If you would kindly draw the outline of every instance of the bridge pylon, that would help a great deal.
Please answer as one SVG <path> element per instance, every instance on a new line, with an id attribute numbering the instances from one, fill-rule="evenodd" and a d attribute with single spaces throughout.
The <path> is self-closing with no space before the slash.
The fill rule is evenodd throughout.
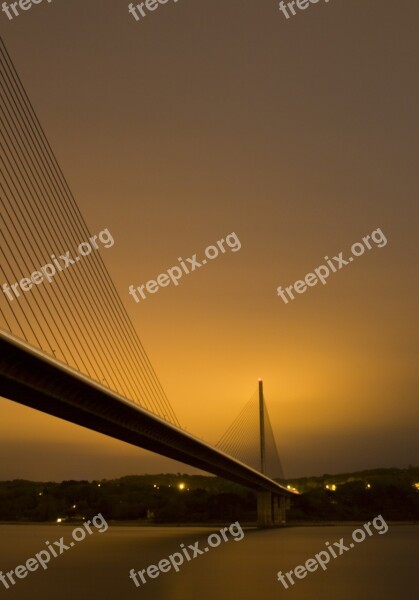
<path id="1" fill-rule="evenodd" d="M 284 496 L 274 494 L 268 491 L 259 491 L 257 494 L 257 524 L 259 528 L 273 527 L 277 527 L 286 523 L 286 510 L 289 504 L 289 500 Z M 259 378 L 259 406 L 260 428 L 260 469 L 262 474 L 265 474 L 266 462 L 266 449 L 265 426 L 265 407 L 263 391 L 263 381 Z"/>

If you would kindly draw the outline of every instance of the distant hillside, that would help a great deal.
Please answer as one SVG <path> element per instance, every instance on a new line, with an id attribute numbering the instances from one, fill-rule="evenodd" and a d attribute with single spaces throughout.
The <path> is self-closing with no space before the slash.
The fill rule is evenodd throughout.
<path id="1" fill-rule="evenodd" d="M 247 520 L 255 520 L 255 497 L 252 492 L 237 485 L 214 477 L 184 475 L 172 474 L 129 476 L 114 480 L 89 481 L 35 482 L 20 480 L 0 482 L 0 521 L 66 521 L 88 519 L 101 512 L 107 520 L 136 520 L 146 522 L 169 522 L 173 523 L 234 521 L 238 519 Z"/>
<path id="2" fill-rule="evenodd" d="M 298 490 L 301 494 L 294 503 L 289 515 L 289 519 L 300 520 L 339 520 L 368 519 L 379 514 L 390 520 L 419 520 L 419 467 L 411 467 L 404 469 L 375 469 L 357 472 L 332 475 L 326 474 L 319 477 L 306 477 L 286 481 L 287 485 Z"/>
<path id="3" fill-rule="evenodd" d="M 101 512 L 107 520 L 126 520 L 147 523 L 203 523 L 235 521 L 252 522 L 256 520 L 256 493 L 216 477 L 178 474 L 132 475 L 113 480 L 90 481 L 34 482 L 19 480 L 0 482 L 0 521 L 71 521 L 88 519 Z M 289 480 L 284 483 L 300 492 L 294 499 L 287 517 L 289 521 L 310 521 L 370 519 L 381 513 L 387 520 L 419 520 L 419 466 L 406 469 L 381 469 L 317 477 L 307 477 Z"/>
<path id="4" fill-rule="evenodd" d="M 362 481 L 366 483 L 397 484 L 402 484 L 412 485 L 419 482 L 419 467 L 410 466 L 408 469 L 386 468 L 381 468 L 333 475 L 327 474 L 315 477 L 305 477 L 287 480 L 286 484 L 296 488 L 302 493 L 316 488 L 334 485 L 338 486 L 349 482 Z"/>

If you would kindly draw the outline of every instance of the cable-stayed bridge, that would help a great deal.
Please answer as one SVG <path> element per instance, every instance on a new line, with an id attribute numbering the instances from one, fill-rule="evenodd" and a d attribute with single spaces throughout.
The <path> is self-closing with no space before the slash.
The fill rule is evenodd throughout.
<path id="1" fill-rule="evenodd" d="M 282 478 L 282 471 L 260 381 L 258 395 L 249 402 L 215 448 L 183 431 L 128 315 L 102 258 L 103 251 L 114 243 L 108 229 L 92 235 L 87 226 L 5 47 L 1 40 L 0 49 L 1 136 L 0 217 L 0 394 L 6 398 L 132 444 L 161 454 L 246 486 L 258 492 L 258 521 L 263 526 L 285 522 L 285 506 L 291 493 L 272 477 Z"/>

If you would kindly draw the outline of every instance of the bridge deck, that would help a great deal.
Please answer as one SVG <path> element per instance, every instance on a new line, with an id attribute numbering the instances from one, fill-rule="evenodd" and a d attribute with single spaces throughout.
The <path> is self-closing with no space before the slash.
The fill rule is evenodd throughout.
<path id="1" fill-rule="evenodd" d="M 69 367 L 37 350 L 6 332 L 0 331 L 0 395 L 14 401 L 117 439 L 179 461 L 240 484 L 256 491 L 269 491 L 279 495 L 292 495 L 289 490 L 250 467 L 169 423 L 98 383 L 93 381 Z"/>

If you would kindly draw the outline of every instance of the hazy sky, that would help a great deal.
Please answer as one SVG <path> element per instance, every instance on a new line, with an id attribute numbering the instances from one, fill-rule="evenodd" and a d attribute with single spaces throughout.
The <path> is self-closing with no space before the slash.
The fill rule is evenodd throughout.
<path id="1" fill-rule="evenodd" d="M 34 6 L 11 21 L 0 13 L 1 34 L 91 231 L 109 228 L 116 244 L 102 255 L 181 423 L 189 432 L 215 443 L 254 392 L 261 375 L 286 476 L 419 464 L 418 349 L 417 153 L 418 147 L 417 21 L 419 6 L 410 0 L 336 0 L 314 4 L 287 20 L 274 0 L 182 0 L 166 3 L 137 23 L 127 10 L 128 2 L 117 0 L 55 0 Z M 113 477 L 132 473 L 191 470 L 176 463 L 2 399 L 0 403 L 0 478 L 64 479 Z M 177 258 L 191 256 L 234 231 L 242 244 L 239 252 L 229 252 L 136 305 L 127 286 L 144 284 L 177 263 Z M 373 249 L 286 305 L 278 296 L 275 288 L 290 285 L 339 252 L 349 257 L 351 245 L 380 227 L 389 243 Z"/>

